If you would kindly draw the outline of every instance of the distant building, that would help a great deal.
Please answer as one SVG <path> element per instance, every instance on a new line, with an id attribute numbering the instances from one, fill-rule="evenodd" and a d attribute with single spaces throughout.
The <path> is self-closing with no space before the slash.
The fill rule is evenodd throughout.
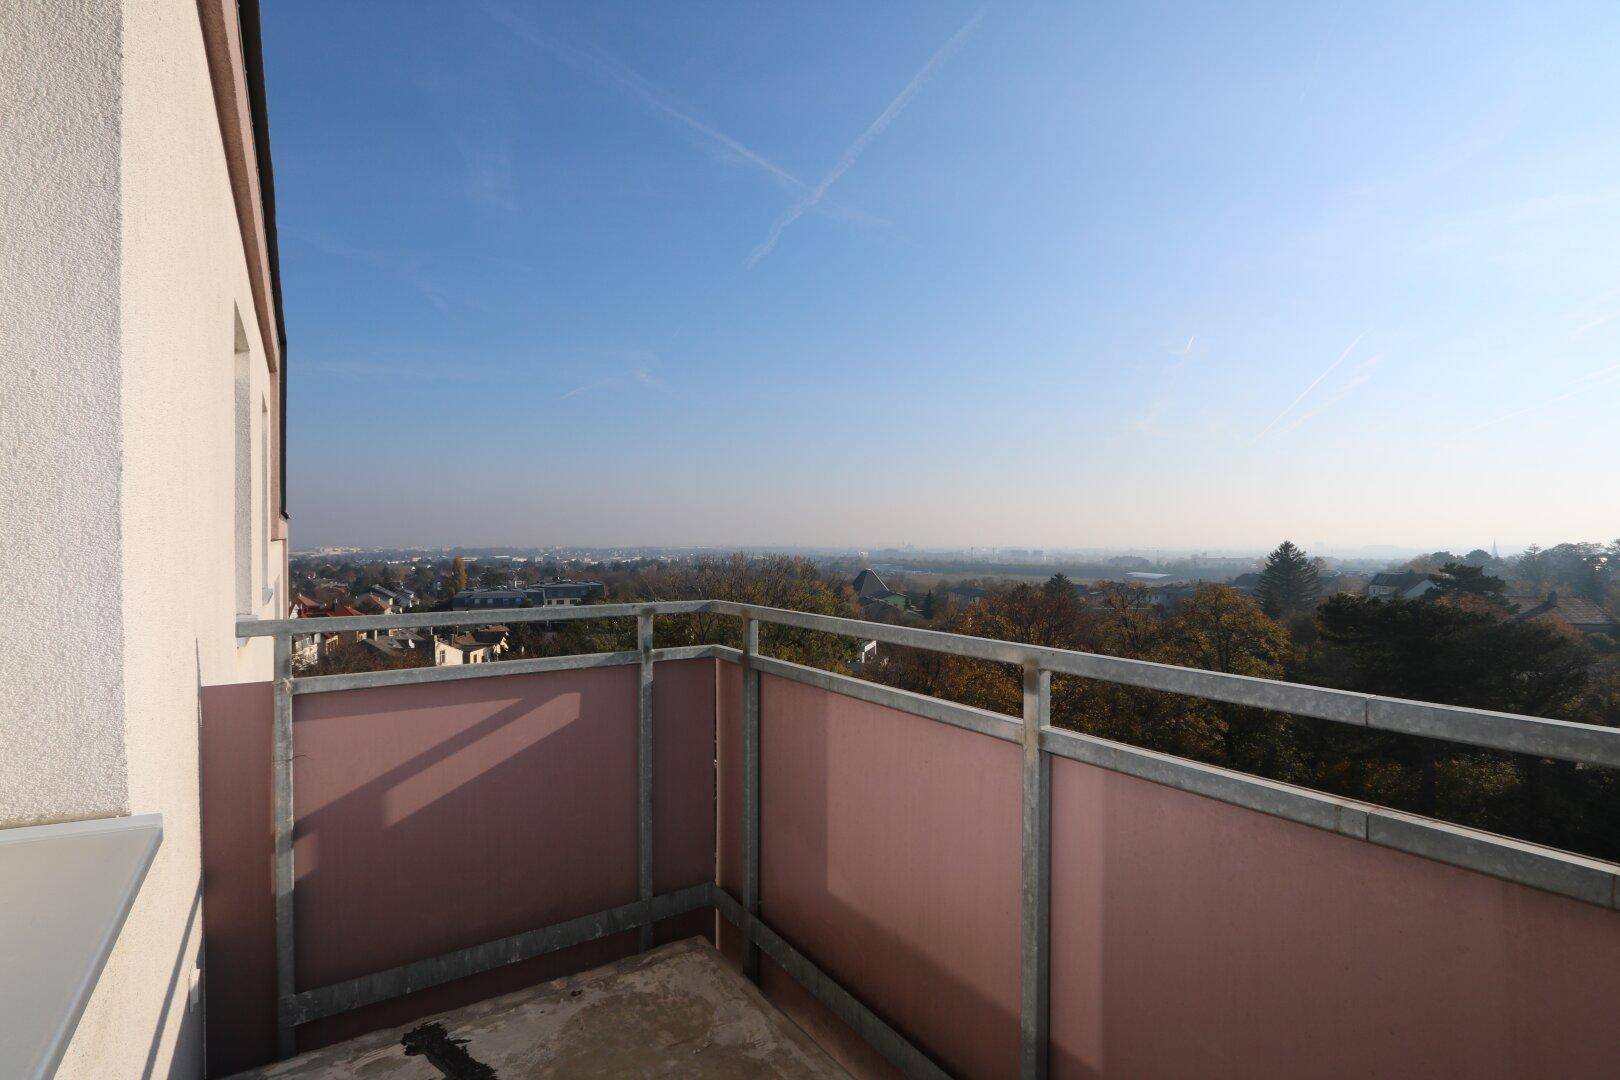
<path id="1" fill-rule="evenodd" d="M 1148 601 L 1158 611 L 1168 614 L 1177 611 L 1195 596 L 1200 586 L 1196 584 L 1182 583 L 1178 582 L 1147 587 L 1146 592 Z"/>
<path id="2" fill-rule="evenodd" d="M 908 606 L 905 596 L 889 588 L 873 569 L 867 568 L 859 573 L 852 584 L 859 602 L 864 609 L 876 605 L 885 605 L 900 611 L 906 611 Z"/>
<path id="3" fill-rule="evenodd" d="M 322 657 L 332 643 L 348 644 L 378 636 L 380 631 L 346 631 L 317 632 L 305 635 L 297 635 L 292 638 L 292 650 L 295 661 L 301 664 L 313 663 Z M 291 617 L 300 619 L 360 616 L 367 613 L 349 605 L 341 604 L 322 606 L 307 596 L 300 594 L 292 606 Z"/>
<path id="4" fill-rule="evenodd" d="M 1554 590 L 1543 597 L 1537 595 L 1509 594 L 1503 598 L 1514 613 L 1512 618 L 1517 621 L 1548 617 L 1558 618 L 1583 634 L 1620 636 L 1620 625 L 1597 604 L 1583 598 L 1561 595 Z"/>
<path id="5" fill-rule="evenodd" d="M 962 585 L 957 585 L 946 590 L 946 595 L 957 604 L 964 606 L 970 606 L 983 600 L 988 594 L 988 590 L 974 586 Z"/>
<path id="6" fill-rule="evenodd" d="M 453 610 L 474 610 L 490 608 L 502 609 L 522 607 L 531 602 L 523 591 L 512 589 L 469 589 L 456 593 L 452 599 L 451 604 Z"/>
<path id="7" fill-rule="evenodd" d="M 602 582 L 588 581 L 559 580 L 525 588 L 523 592 L 534 606 L 571 606 L 606 597 L 606 587 Z"/>
<path id="8" fill-rule="evenodd" d="M 602 582 L 561 580 L 517 589 L 469 589 L 456 594 L 452 599 L 452 608 L 456 610 L 475 610 L 489 608 L 517 608 L 527 606 L 541 607 L 571 606 L 606 597 L 606 587 Z"/>
<path id="9" fill-rule="evenodd" d="M 391 610 L 401 611 L 415 604 L 415 592 L 406 587 L 391 589 L 378 585 L 374 585 L 361 596 L 375 596 L 378 600 L 387 604 Z"/>
<path id="10" fill-rule="evenodd" d="M 362 642 L 363 647 L 390 659 L 399 659 L 415 656 L 432 656 L 432 640 L 411 635 L 381 635 Z"/>
<path id="11" fill-rule="evenodd" d="M 1375 574 L 1368 583 L 1366 594 L 1369 598 L 1384 599 L 1416 599 L 1438 588 L 1429 574 L 1409 570 L 1400 572 L 1388 572 Z"/>
<path id="12" fill-rule="evenodd" d="M 863 603 L 869 599 L 877 599 L 883 596 L 892 595 L 892 592 L 873 569 L 867 568 L 861 571 L 853 581 L 852 586 L 857 596 Z"/>
<path id="13" fill-rule="evenodd" d="M 504 648 L 504 638 L 500 644 L 481 641 L 474 633 L 455 634 L 447 640 L 442 640 L 438 642 L 439 656 L 435 661 L 441 665 L 475 664 L 493 662 Z"/>

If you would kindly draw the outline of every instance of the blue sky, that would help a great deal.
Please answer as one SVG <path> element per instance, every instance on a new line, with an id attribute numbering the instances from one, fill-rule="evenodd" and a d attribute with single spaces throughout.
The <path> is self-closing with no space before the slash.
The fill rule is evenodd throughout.
<path id="1" fill-rule="evenodd" d="M 267 4 L 265 42 L 290 358 L 289 487 L 295 544 L 890 544 L 1245 548 L 1277 542 L 1465 547 L 1612 538 L 1620 531 L 1620 103 L 1620 6 L 954 4 L 579 4 Z"/>

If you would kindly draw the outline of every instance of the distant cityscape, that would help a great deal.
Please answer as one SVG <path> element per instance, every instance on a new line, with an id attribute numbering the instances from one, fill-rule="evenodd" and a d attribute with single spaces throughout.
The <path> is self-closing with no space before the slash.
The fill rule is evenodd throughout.
<path id="1" fill-rule="evenodd" d="M 434 611 L 488 611 L 495 619 L 515 609 L 561 607 L 634 597 L 656 578 L 665 581 L 731 560 L 742 566 L 774 559 L 798 559 L 834 590 L 846 590 L 851 612 L 874 621 L 933 624 L 954 610 L 975 606 L 998 590 L 1044 582 L 1067 581 L 1080 605 L 1095 610 L 1122 603 L 1165 617 L 1175 616 L 1208 585 L 1221 585 L 1281 615 L 1266 597 L 1266 566 L 1276 555 L 1197 551 L 1141 552 L 1015 548 L 923 549 L 757 549 L 727 552 L 695 547 L 553 547 L 329 549 L 295 553 L 290 560 L 293 617 L 314 618 Z M 1447 567 L 1458 565 L 1496 581 L 1494 599 L 1509 618 L 1555 618 L 1574 633 L 1604 643 L 1620 637 L 1612 595 L 1580 585 L 1580 571 L 1530 569 L 1535 560 L 1610 567 L 1612 546 L 1559 544 L 1544 555 L 1539 548 L 1503 556 L 1495 545 L 1456 555 L 1447 550 L 1398 556 L 1310 556 L 1288 544 L 1309 566 L 1312 609 L 1321 599 L 1342 593 L 1380 600 L 1417 600 L 1448 591 Z M 304 670 L 331 673 L 379 667 L 486 663 L 509 656 L 546 655 L 558 649 L 556 625 L 525 619 L 520 633 L 497 622 L 462 631 L 421 628 L 313 633 L 295 640 L 295 659 Z M 852 667 L 871 663 L 875 651 L 864 648 Z"/>

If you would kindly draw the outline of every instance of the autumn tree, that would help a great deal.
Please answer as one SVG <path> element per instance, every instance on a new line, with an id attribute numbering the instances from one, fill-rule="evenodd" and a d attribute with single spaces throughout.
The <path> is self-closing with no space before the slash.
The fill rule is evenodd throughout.
<path id="1" fill-rule="evenodd" d="M 1115 722 L 1151 723 L 1151 729 L 1135 736 L 1147 743 L 1213 763 L 1228 765 L 1283 780 L 1302 781 L 1310 777 L 1310 762 L 1295 724 L 1289 717 L 1243 706 L 1132 689 L 1121 694 L 1132 710 Z M 1226 585 L 1201 585 L 1192 597 L 1158 627 L 1144 658 L 1175 665 L 1261 678 L 1282 678 L 1294 649 L 1285 628 L 1267 615 L 1253 599 Z"/>
<path id="2" fill-rule="evenodd" d="M 704 559 L 685 567 L 656 567 L 625 577 L 610 600 L 619 602 L 713 599 L 843 617 L 857 616 L 853 595 L 846 587 L 825 577 L 813 564 L 801 558 L 777 557 L 752 559 L 739 553 L 724 559 Z M 775 657 L 834 670 L 848 671 L 859 646 L 854 638 L 769 624 L 761 625 L 761 650 Z M 681 616 L 660 616 L 655 622 L 655 645 L 660 648 L 702 644 L 741 646 L 742 621 L 729 615 L 701 613 Z M 634 624 L 624 619 L 596 622 L 572 621 L 559 626 L 557 648 L 564 653 L 610 651 L 634 647 Z"/>
<path id="3" fill-rule="evenodd" d="M 446 599 L 452 598 L 467 588 L 468 578 L 465 561 L 462 557 L 456 556 L 452 562 L 450 571 L 445 580 Z"/>

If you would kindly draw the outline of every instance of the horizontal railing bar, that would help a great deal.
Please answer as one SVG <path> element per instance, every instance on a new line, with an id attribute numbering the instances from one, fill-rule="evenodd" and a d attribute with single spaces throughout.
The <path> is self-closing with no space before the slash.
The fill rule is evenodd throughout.
<path id="1" fill-rule="evenodd" d="M 1530 716 L 1416 702 L 1306 685 L 903 626 L 722 601 L 660 601 L 640 604 L 616 604 L 285 620 L 240 620 L 237 636 L 296 635 L 323 632 L 628 617 L 648 611 L 662 615 L 713 612 L 781 625 L 1021 666 L 1033 664 L 1047 671 L 1149 689 L 1500 750 L 1620 768 L 1620 729 Z"/>
<path id="2" fill-rule="evenodd" d="M 611 652 L 497 661 L 439 667 L 424 667 L 300 677 L 293 680 L 294 695 L 364 689 L 384 686 L 411 685 L 503 676 L 586 669 L 637 664 L 641 655 L 635 651 Z M 712 658 L 713 646 L 684 646 L 653 651 L 654 662 Z"/>
<path id="3" fill-rule="evenodd" d="M 1368 725 L 1373 728 L 1473 744 L 1514 752 L 1620 768 L 1620 729 L 1596 725 L 1478 709 L 1372 696 L 1368 700 Z"/>
<path id="4" fill-rule="evenodd" d="M 1620 729 L 1475 709 L 1435 705 L 1258 678 L 846 618 L 714 600 L 714 612 L 776 624 L 1021 666 L 1032 665 L 1054 672 L 1384 730 L 1423 735 L 1452 742 L 1620 768 Z"/>
<path id="5" fill-rule="evenodd" d="M 1419 855 L 1481 873 L 1593 903 L 1620 908 L 1620 865 L 1522 842 L 1173 756 L 1064 729 L 1045 727 L 1040 734 L 1042 751 L 1247 809 Z M 1019 723 L 997 714 L 761 656 L 756 660 L 761 670 L 847 696 L 978 731 L 980 722 L 994 729 L 982 733 L 1017 742 Z M 736 651 L 717 646 L 715 656 L 734 661 Z"/>
<path id="6" fill-rule="evenodd" d="M 1270 815 L 1598 905 L 1620 908 L 1620 865 L 1363 803 L 1062 729 L 1047 727 L 1041 731 L 1042 751 Z"/>
<path id="7" fill-rule="evenodd" d="M 1620 910 L 1620 865 L 1584 857 L 1542 846 L 1377 806 L 1368 806 L 1368 842 L 1505 880 Z"/>
<path id="8" fill-rule="evenodd" d="M 1367 695 L 1256 678 L 1027 644 L 839 617 L 716 601 L 713 608 L 717 613 L 756 618 L 764 622 L 1003 663 L 1021 668 L 1031 664 L 1058 674 L 1068 674 L 1364 725 Z"/>
<path id="9" fill-rule="evenodd" d="M 758 655 L 753 663 L 760 671 L 851 697 L 1011 742 L 1020 742 L 1021 723 L 1004 715 L 848 676 L 773 658 Z"/>
<path id="10" fill-rule="evenodd" d="M 819 1002 L 862 1038 L 905 1076 L 919 1080 L 948 1080 L 949 1075 L 920 1050 L 807 958 L 761 920 L 749 917 L 740 902 L 719 885 L 711 885 L 713 907 L 729 922 L 743 933 Z"/>
<path id="11" fill-rule="evenodd" d="M 1040 732 L 1041 749 L 1049 753 L 1288 820 L 1362 839 L 1366 837 L 1366 806 L 1283 783 L 1063 729 L 1047 727 Z"/>
<path id="12" fill-rule="evenodd" d="M 306 1023 L 589 942 L 712 905 L 713 883 L 704 883 L 527 932 L 311 990 L 280 1000 L 281 1021 L 294 1025 Z"/>
<path id="13" fill-rule="evenodd" d="M 239 619 L 236 625 L 236 637 L 278 636 L 433 627 L 457 627 L 536 622 L 552 622 L 631 617 L 647 612 L 662 615 L 694 614 L 711 610 L 711 601 L 658 601 L 658 602 L 512 608 L 267 620 Z"/>

